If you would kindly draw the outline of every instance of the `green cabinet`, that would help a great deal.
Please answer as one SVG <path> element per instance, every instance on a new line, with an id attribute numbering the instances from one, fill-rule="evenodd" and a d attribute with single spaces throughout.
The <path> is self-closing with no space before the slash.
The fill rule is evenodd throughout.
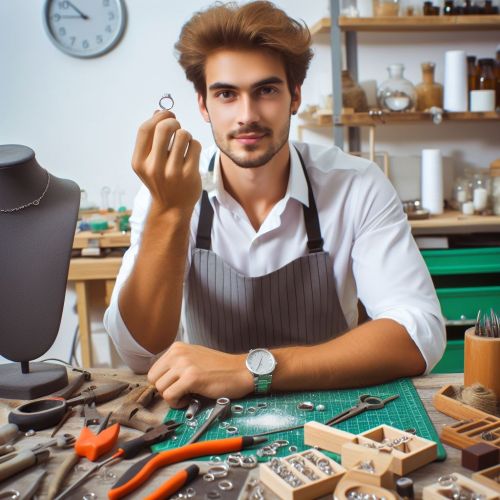
<path id="1" fill-rule="evenodd" d="M 435 367 L 432 373 L 454 373 L 463 372 L 463 351 L 464 347 L 463 334 L 467 328 L 474 324 L 479 310 L 487 311 L 491 308 L 500 310 L 500 248 L 496 247 L 482 248 L 426 250 L 421 251 L 435 284 L 443 315 L 447 324 L 447 331 L 453 328 L 458 330 L 461 338 L 449 338 L 443 358 Z M 450 282 L 454 283 L 453 287 L 448 286 Z"/>

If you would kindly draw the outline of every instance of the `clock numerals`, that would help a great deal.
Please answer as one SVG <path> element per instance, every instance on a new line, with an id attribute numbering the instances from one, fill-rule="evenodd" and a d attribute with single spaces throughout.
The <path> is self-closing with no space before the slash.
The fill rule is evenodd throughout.
<path id="1" fill-rule="evenodd" d="M 119 41 L 124 31 L 126 20 L 126 14 L 124 0 L 45 0 L 44 13 L 44 20 L 46 31 L 51 41 L 61 50 L 72 56 L 85 58 L 103 55 L 113 48 Z"/>

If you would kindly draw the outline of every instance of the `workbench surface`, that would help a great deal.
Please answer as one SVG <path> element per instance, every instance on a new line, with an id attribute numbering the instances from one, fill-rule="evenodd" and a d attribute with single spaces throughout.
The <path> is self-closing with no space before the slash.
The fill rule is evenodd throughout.
<path id="1" fill-rule="evenodd" d="M 414 384 L 439 434 L 442 425 L 453 423 L 452 419 L 436 411 L 432 404 L 432 398 L 435 392 L 445 384 L 463 384 L 463 374 L 447 374 L 445 375 L 432 375 L 414 378 Z M 453 472 L 459 472 L 470 477 L 471 472 L 461 467 L 460 462 L 460 452 L 453 448 L 445 446 L 448 457 L 444 462 L 435 462 L 409 475 L 415 482 L 415 490 L 417 497 L 421 497 L 421 492 L 423 487 L 436 481 L 439 476 Z M 145 376 L 136 375 L 127 370 L 96 370 L 92 370 L 94 381 L 114 379 L 126 381 L 132 383 L 146 383 Z M 95 499 L 104 499 L 108 497 L 106 493 L 114 481 L 105 483 L 94 476 L 71 497 L 82 498 L 86 492 L 95 494 Z M 52 475 L 67 453 L 72 453 L 71 450 L 53 450 L 51 459 L 45 465 L 47 473 L 39 493 L 43 499 Z M 142 498 L 141 493 L 150 492 L 165 481 L 165 473 L 157 474 L 142 488 L 129 497 Z M 76 413 L 63 427 L 60 433 L 69 433 L 79 436 L 83 419 Z M 19 448 L 47 440 L 51 430 L 41 431 L 34 436 L 29 438 L 24 437 L 16 443 Z M 122 461 L 108 469 L 119 477 L 130 466 L 130 462 Z M 9 409 L 6 400 L 0 400 L 0 424 L 6 423 Z M 119 439 L 130 439 L 141 434 L 137 431 L 123 427 Z M 167 405 L 164 401 L 158 400 L 151 409 L 164 416 L 168 409 Z M 101 414 L 114 409 L 117 404 L 116 400 L 99 406 L 99 410 Z M 21 473 L 16 481 L 16 486 L 22 492 L 26 485 Z M 83 472 L 69 476 L 67 485 L 77 479 Z M 175 471 L 177 467 L 171 466 L 168 471 Z M 0 493 L 6 488 L 0 483 Z M 207 462 L 199 463 L 203 467 L 207 467 Z M 277 498 L 271 494 L 265 498 Z"/>

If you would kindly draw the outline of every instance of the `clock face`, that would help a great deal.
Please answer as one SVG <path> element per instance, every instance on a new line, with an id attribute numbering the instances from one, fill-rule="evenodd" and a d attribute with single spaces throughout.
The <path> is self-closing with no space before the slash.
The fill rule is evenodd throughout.
<path id="1" fill-rule="evenodd" d="M 62 51 L 72 56 L 86 58 L 99 56 L 111 50 L 119 41 L 124 31 L 126 18 L 125 8 L 122 0 L 46 0 L 44 12 L 44 22 L 47 33 L 52 42 Z"/>
<path id="2" fill-rule="evenodd" d="M 267 351 L 263 349 L 255 349 L 249 353 L 247 360 L 248 367 L 250 368 L 252 372 L 258 375 L 263 375 L 271 373 L 274 369 L 276 363 L 272 355 Z"/>

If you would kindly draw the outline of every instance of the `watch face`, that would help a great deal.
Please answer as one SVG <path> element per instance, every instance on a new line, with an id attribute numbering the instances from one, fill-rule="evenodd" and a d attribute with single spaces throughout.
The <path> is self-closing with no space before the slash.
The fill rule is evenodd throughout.
<path id="1" fill-rule="evenodd" d="M 251 372 L 257 375 L 264 375 L 272 373 L 276 365 L 275 359 L 272 354 L 268 351 L 264 349 L 257 349 L 250 351 L 250 352 L 247 358 L 247 366 Z"/>
<path id="2" fill-rule="evenodd" d="M 122 0 L 46 0 L 44 12 L 44 22 L 47 34 L 56 47 L 68 54 L 77 57 L 87 58 L 104 54 L 117 44 L 123 33 L 125 25 L 125 8 Z"/>

